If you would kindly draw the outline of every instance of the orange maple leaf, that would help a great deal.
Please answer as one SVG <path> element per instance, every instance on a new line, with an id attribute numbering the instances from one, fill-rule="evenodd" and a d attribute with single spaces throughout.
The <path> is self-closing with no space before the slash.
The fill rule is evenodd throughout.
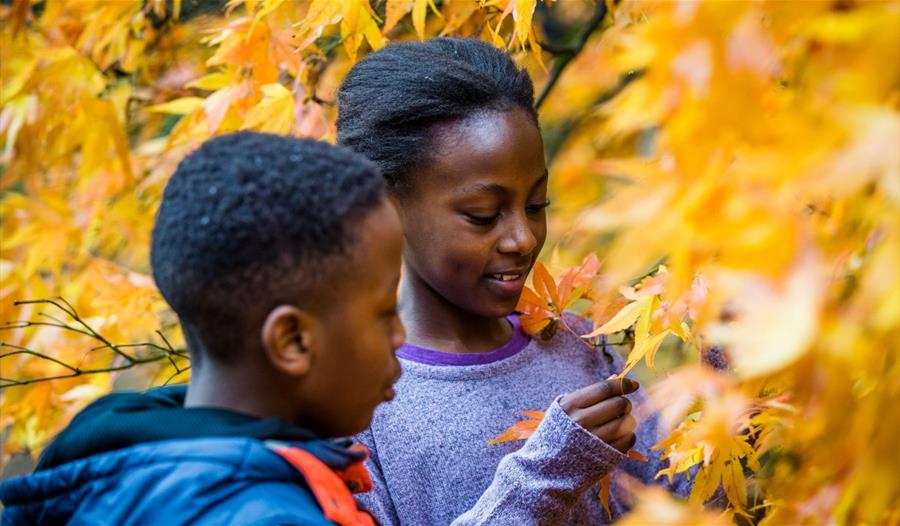
<path id="1" fill-rule="evenodd" d="M 526 416 L 526 418 L 517 422 L 506 430 L 501 434 L 488 442 L 488 445 L 493 445 L 505 442 L 528 439 L 534 433 L 544 416 L 544 412 L 538 411 L 517 411 L 517 413 Z"/>
<path id="2" fill-rule="evenodd" d="M 609 498 L 611 478 L 611 474 L 606 474 L 601 480 L 599 485 L 598 496 L 604 509 L 607 513 L 610 519 L 612 519 L 612 513 L 609 504 Z M 629 458 L 644 462 L 648 461 L 647 457 L 635 450 L 629 450 L 626 454 Z"/>
<path id="3" fill-rule="evenodd" d="M 592 284 L 599 270 L 600 262 L 595 254 L 589 254 L 580 265 L 567 270 L 557 283 L 544 265 L 536 261 L 533 271 L 532 280 L 533 288 L 525 287 L 516 310 L 521 313 L 520 319 L 524 331 L 531 335 L 538 334 L 560 319 L 564 311 L 579 299 L 586 297 L 590 293 Z"/>
<path id="4" fill-rule="evenodd" d="M 626 454 L 629 458 L 643 462 L 648 462 L 648 458 L 646 456 L 635 450 L 629 450 Z"/>
<path id="5" fill-rule="evenodd" d="M 612 519 L 612 515 L 609 503 L 609 498 L 611 478 L 611 473 L 608 473 L 601 479 L 599 487 L 598 496 L 604 509 L 607 513 L 610 519 Z"/>

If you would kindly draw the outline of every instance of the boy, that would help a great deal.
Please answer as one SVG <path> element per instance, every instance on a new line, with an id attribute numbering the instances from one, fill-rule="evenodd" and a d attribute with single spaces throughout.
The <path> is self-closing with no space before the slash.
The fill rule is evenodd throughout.
<path id="1" fill-rule="evenodd" d="M 153 231 L 151 261 L 158 288 L 179 317 L 193 362 L 190 386 L 108 395 L 86 408 L 46 450 L 34 474 L 0 485 L 4 524 L 373 524 L 370 516 L 357 508 L 348 489 L 366 490 L 365 453 L 328 438 L 353 435 L 368 426 L 375 406 L 393 397 L 393 384 L 401 373 L 394 352 L 405 339 L 396 311 L 402 237 L 398 214 L 386 198 L 380 174 L 372 164 L 346 150 L 313 141 L 253 133 L 240 133 L 210 140 L 182 161 L 167 185 Z"/>

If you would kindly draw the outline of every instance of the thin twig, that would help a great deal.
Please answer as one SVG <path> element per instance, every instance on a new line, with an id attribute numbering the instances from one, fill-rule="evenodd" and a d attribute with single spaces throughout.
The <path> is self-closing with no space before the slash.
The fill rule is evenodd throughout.
<path id="1" fill-rule="evenodd" d="M 562 317 L 557 320 L 564 330 L 565 330 L 577 338 L 590 348 L 595 349 L 601 346 L 598 344 L 593 344 L 590 340 L 592 339 L 585 339 L 567 324 L 563 321 Z M 628 337 L 623 335 L 622 341 L 616 342 L 610 342 L 609 340 L 605 340 L 602 347 L 623 345 L 630 340 Z M 627 332 L 627 329 L 623 331 Z M 597 336 L 602 337 L 603 335 Z"/>
<path id="2" fill-rule="evenodd" d="M 167 354 L 175 355 L 179 357 L 186 358 L 189 356 L 183 351 L 165 347 L 159 345 L 151 342 L 142 342 L 144 343 L 124 344 L 116 344 L 116 347 L 123 348 L 147 347 L 161 351 Z M 99 346 L 91 350 L 93 350 L 105 348 L 107 346 Z"/>
<path id="3" fill-rule="evenodd" d="M 43 312 L 40 311 L 36 314 L 39 316 L 43 316 L 61 325 L 68 325 L 67 323 L 55 317 Z"/>
<path id="4" fill-rule="evenodd" d="M 122 351 L 115 345 L 98 333 L 82 319 L 77 315 L 77 311 L 75 309 L 68 301 L 61 297 L 56 298 L 66 304 L 71 309 L 73 320 L 90 332 L 93 337 L 105 344 L 113 351 L 132 363 L 136 362 L 136 358 L 133 357 Z"/>
<path id="5" fill-rule="evenodd" d="M 163 384 L 165 386 L 167 385 L 178 376 L 185 372 L 189 371 L 192 367 L 189 365 L 182 369 L 178 369 L 176 366 L 176 371 L 171 375 L 169 377 Z"/>
<path id="6" fill-rule="evenodd" d="M 165 344 L 167 348 L 170 352 L 177 353 L 175 352 L 182 353 L 181 351 L 176 351 L 162 331 L 156 330 L 155 332 L 162 340 Z M 188 353 L 183 353 L 186 357 Z"/>
<path id="7" fill-rule="evenodd" d="M 27 348 L 4 342 L 0 342 L 0 347 L 7 347 L 15 349 L 17 350 L 0 354 L 0 359 L 15 355 L 23 354 L 32 355 L 42 359 L 56 363 L 76 373 L 80 372 L 79 368 L 71 366 L 55 358 L 32 350 Z"/>
<path id="8" fill-rule="evenodd" d="M 18 300 L 14 301 L 14 305 L 16 306 L 34 304 L 50 304 L 56 307 L 64 312 L 68 315 L 73 318 L 77 316 L 76 312 L 68 310 L 67 308 L 62 306 L 53 300 L 47 299 L 41 299 L 37 300 Z M 70 305 L 67 301 L 65 305 Z"/>
<path id="9" fill-rule="evenodd" d="M 48 381 L 71 378 L 90 374 L 107 373 L 116 372 L 132 368 L 135 364 L 129 364 L 118 366 L 105 368 L 87 369 L 80 369 L 76 372 L 68 374 L 46 377 L 42 377 L 24 380 L 2 379 L 7 383 L 0 384 L 0 388 L 26 385 Z M 142 363 L 147 363 L 160 360 L 164 356 L 159 356 L 153 359 L 141 362 Z"/>
<path id="10" fill-rule="evenodd" d="M 17 321 L 8 321 L 6 327 L 0 327 L 0 330 L 9 330 L 29 327 L 32 326 L 46 326 L 59 328 L 82 334 L 89 337 L 94 337 L 91 333 L 79 329 L 65 324 L 61 324 L 46 322 L 40 322 L 19 320 Z"/>

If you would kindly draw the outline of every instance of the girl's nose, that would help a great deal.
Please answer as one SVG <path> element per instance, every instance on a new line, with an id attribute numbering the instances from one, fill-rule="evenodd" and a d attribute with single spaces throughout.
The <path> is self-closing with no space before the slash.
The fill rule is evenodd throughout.
<path id="1" fill-rule="evenodd" d="M 518 214 L 514 217 L 510 218 L 508 227 L 500 241 L 498 247 L 500 252 L 509 254 L 528 255 L 532 253 L 537 247 L 537 239 L 530 226 L 528 219 L 522 215 Z"/>

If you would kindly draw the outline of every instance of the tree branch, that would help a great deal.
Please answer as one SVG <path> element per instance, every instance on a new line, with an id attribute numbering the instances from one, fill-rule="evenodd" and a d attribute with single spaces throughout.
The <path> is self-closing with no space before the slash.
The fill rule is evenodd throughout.
<path id="1" fill-rule="evenodd" d="M 151 342 L 124 344 L 115 344 L 101 334 L 80 317 L 76 309 L 62 297 L 55 300 L 48 299 L 15 301 L 14 305 L 49 305 L 65 313 L 76 325 L 70 323 L 44 312 L 38 312 L 37 315 L 52 320 L 52 322 L 24 320 L 7 323 L 7 327 L 0 327 L 0 331 L 37 326 L 49 326 L 82 335 L 98 341 L 101 345 L 89 349 L 87 353 L 108 348 L 126 361 L 124 364 L 98 368 L 83 368 L 78 365 L 73 365 L 38 351 L 6 342 L 0 342 L 0 347 L 7 347 L 15 350 L 0 354 L 0 359 L 23 355 L 27 355 L 51 362 L 68 369 L 69 373 L 37 378 L 15 379 L 0 377 L 0 388 L 25 385 L 47 381 L 70 378 L 87 374 L 110 373 L 125 370 L 137 366 L 167 359 L 176 372 L 166 380 L 166 384 L 179 375 L 190 369 L 190 357 L 186 350 L 174 348 L 168 340 L 160 331 L 156 331 L 164 345 Z M 157 352 L 148 356 L 132 355 L 122 349 L 143 347 Z M 187 366 L 179 366 L 176 359 L 189 361 Z"/>
<path id="2" fill-rule="evenodd" d="M 562 52 L 556 53 L 557 57 L 552 70 L 548 79 L 537 98 L 535 104 L 535 108 L 539 109 L 551 91 L 558 81 L 562 73 L 572 60 L 579 54 L 586 44 L 591 35 L 599 28 L 607 13 L 607 6 L 605 1 L 598 0 L 596 6 L 593 16 L 587 23 L 584 30 L 579 38 L 571 48 L 554 48 Z"/>
<path id="3" fill-rule="evenodd" d="M 554 128 L 553 132 L 545 133 L 545 139 L 547 163 L 550 164 L 559 152 L 567 137 L 587 119 L 591 117 L 592 112 L 588 111 L 577 117 L 566 120 Z M 632 70 L 621 76 L 617 84 L 607 91 L 599 95 L 590 105 L 591 108 L 601 105 L 609 101 L 618 95 L 632 82 L 638 79 L 644 74 L 644 70 Z"/>
<path id="4" fill-rule="evenodd" d="M 553 55 L 561 56 L 566 55 L 571 55 L 577 52 L 575 48 L 571 46 L 560 46 L 549 42 L 541 41 L 539 43 L 541 50 L 548 52 Z"/>

